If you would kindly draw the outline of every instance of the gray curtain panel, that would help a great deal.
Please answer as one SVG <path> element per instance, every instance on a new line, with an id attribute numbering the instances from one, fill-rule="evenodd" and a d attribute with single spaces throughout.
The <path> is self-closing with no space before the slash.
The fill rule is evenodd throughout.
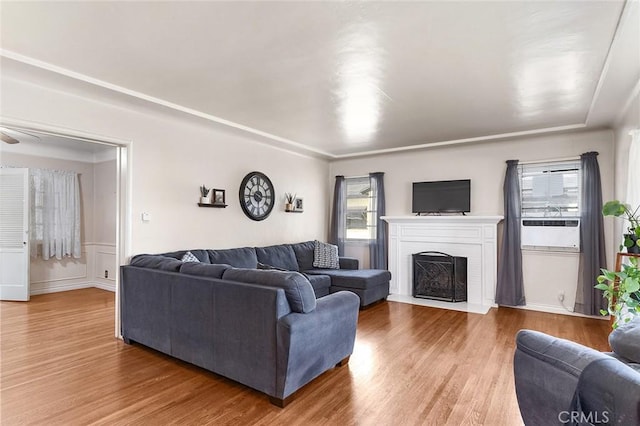
<path id="1" fill-rule="evenodd" d="M 598 152 L 589 152 L 581 155 L 582 178 L 581 183 L 581 211 L 580 234 L 581 245 L 578 280 L 574 311 L 589 315 L 600 315 L 599 311 L 606 308 L 606 302 L 603 297 L 602 291 L 594 288 L 597 282 L 596 280 L 601 268 L 606 268 L 606 262 L 602 207 L 603 206 L 599 165 L 597 159 Z"/>
<path id="2" fill-rule="evenodd" d="M 341 175 L 337 175 L 335 183 L 330 230 L 329 242 L 338 246 L 338 251 L 340 255 L 344 255 L 344 249 L 346 214 L 346 186 L 345 177 Z"/>
<path id="3" fill-rule="evenodd" d="M 376 203 L 375 207 L 376 213 L 376 232 L 375 239 L 370 242 L 370 268 L 375 269 L 387 269 L 387 223 L 379 218 L 385 215 L 385 206 L 384 177 L 384 173 L 380 172 L 370 173 L 371 188 L 376 196 Z"/>
<path id="4" fill-rule="evenodd" d="M 504 225 L 501 252 L 499 258 L 496 297 L 495 301 L 498 305 L 511 306 L 526 305 L 524 291 L 522 266 L 520 208 L 521 204 L 521 197 L 518 170 L 518 160 L 508 160 L 503 189 L 504 193 Z"/>

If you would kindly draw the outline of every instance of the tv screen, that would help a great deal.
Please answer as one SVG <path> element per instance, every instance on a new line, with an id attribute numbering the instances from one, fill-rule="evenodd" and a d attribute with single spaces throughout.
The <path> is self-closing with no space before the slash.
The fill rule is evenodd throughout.
<path id="1" fill-rule="evenodd" d="M 417 213 L 470 212 L 470 179 L 465 180 L 436 181 L 426 182 L 413 182 L 412 212 Z"/>

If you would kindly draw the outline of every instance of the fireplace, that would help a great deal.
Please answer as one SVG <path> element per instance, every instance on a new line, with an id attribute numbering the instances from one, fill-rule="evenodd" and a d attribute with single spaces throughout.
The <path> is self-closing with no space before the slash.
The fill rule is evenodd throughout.
<path id="1" fill-rule="evenodd" d="M 444 253 L 431 251 L 412 254 L 413 262 L 413 297 L 453 302 L 467 301 L 467 257 L 452 256 Z"/>

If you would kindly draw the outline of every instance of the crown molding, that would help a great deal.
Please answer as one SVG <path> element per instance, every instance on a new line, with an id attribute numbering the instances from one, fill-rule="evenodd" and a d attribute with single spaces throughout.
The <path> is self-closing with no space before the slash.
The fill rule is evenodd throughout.
<path id="1" fill-rule="evenodd" d="M 313 155 L 328 158 L 334 158 L 334 155 L 325 151 L 310 147 L 301 143 L 266 132 L 228 120 L 158 98 L 98 79 L 45 62 L 10 51 L 6 49 L 0 49 L 0 56 L 70 78 L 76 80 L 129 96 L 196 117 L 268 139 L 291 147 L 293 152 L 293 150 L 307 152 Z"/>

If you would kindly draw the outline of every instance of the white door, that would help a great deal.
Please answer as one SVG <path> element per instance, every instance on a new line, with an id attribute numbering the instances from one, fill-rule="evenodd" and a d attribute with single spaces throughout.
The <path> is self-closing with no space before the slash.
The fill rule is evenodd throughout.
<path id="1" fill-rule="evenodd" d="M 28 234 L 29 214 L 28 168 L 8 168 L 0 170 L 0 300 L 28 301 L 30 296 L 29 287 L 29 238 Z"/>

